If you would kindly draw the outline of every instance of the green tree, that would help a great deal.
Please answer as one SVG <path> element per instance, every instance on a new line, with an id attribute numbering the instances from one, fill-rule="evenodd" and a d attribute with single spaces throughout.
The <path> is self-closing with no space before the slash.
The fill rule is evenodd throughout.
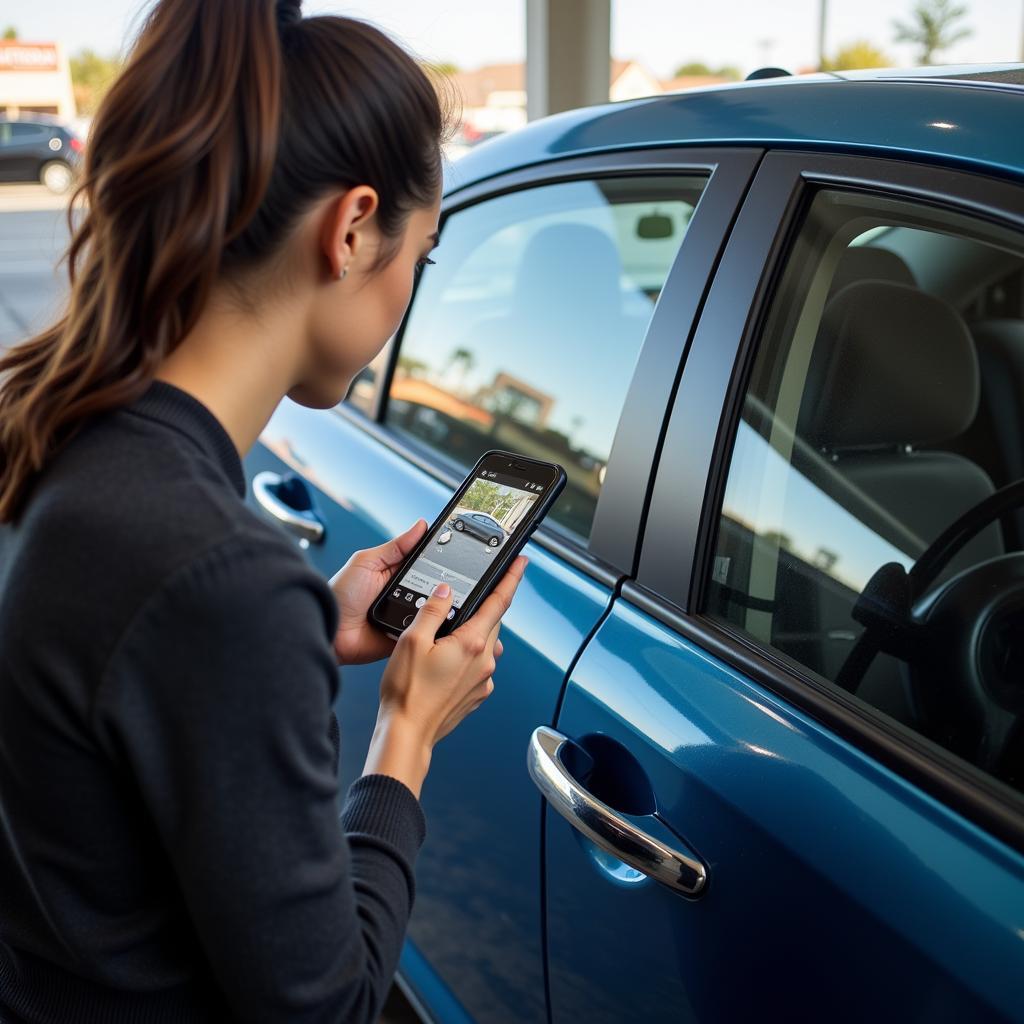
<path id="1" fill-rule="evenodd" d="M 674 72 L 674 77 L 703 76 L 707 76 L 713 73 L 710 67 L 705 63 L 698 61 L 693 61 L 683 64 L 676 68 Z"/>
<path id="2" fill-rule="evenodd" d="M 892 59 L 883 51 L 866 40 L 859 40 L 841 47 L 833 58 L 828 58 L 824 61 L 821 71 L 836 71 L 887 67 L 891 67 L 893 63 Z"/>
<path id="3" fill-rule="evenodd" d="M 477 478 L 470 487 L 459 504 L 463 507 L 478 511 L 488 512 L 498 504 L 501 498 L 501 492 L 498 485 L 492 482 Z"/>
<path id="4" fill-rule="evenodd" d="M 18 37 L 18 31 L 15 26 L 9 25 L 3 30 L 2 37 L 5 40 L 16 40 Z"/>
<path id="5" fill-rule="evenodd" d="M 460 69 L 455 63 L 448 61 L 428 61 L 423 63 L 424 67 L 433 73 L 444 76 L 450 76 L 458 73 Z"/>
<path id="6" fill-rule="evenodd" d="M 731 80 L 738 80 L 740 76 L 739 69 L 733 66 L 724 66 L 714 69 L 702 61 L 691 61 L 678 66 L 674 72 L 674 77 L 716 76 Z"/>
<path id="7" fill-rule="evenodd" d="M 89 49 L 84 49 L 70 57 L 69 62 L 76 104 L 80 113 L 87 114 L 94 113 L 120 70 L 120 61 L 114 57 L 104 57 Z"/>
<path id="8" fill-rule="evenodd" d="M 946 49 L 972 34 L 972 30 L 966 27 L 954 28 L 955 23 L 966 15 L 968 9 L 949 0 L 918 0 L 912 12 L 913 20 L 909 23 L 894 21 L 895 41 L 911 43 L 919 47 L 919 64 L 926 65 L 933 63 L 933 59 L 938 52 Z"/>

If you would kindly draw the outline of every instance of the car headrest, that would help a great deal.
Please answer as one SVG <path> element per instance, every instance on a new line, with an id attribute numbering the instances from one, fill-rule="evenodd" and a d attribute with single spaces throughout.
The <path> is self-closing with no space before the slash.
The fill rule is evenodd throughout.
<path id="1" fill-rule="evenodd" d="M 915 286 L 916 282 L 909 268 L 903 259 L 892 251 L 872 246 L 853 246 L 845 250 L 838 261 L 830 286 L 829 293 L 830 297 L 837 294 L 851 283 L 869 280 L 876 280 Z"/>
<path id="2" fill-rule="evenodd" d="M 924 446 L 952 438 L 966 430 L 976 415 L 979 399 L 979 371 L 977 354 L 966 324 L 954 308 L 942 300 L 907 285 L 877 281 L 862 281 L 847 286 L 826 305 L 815 345 L 809 379 L 820 381 L 815 394 L 805 393 L 804 407 L 808 413 L 807 439 L 819 447 L 832 450 L 909 445 Z"/>
<path id="3" fill-rule="evenodd" d="M 584 318 L 589 322 L 599 322 L 601 317 L 617 315 L 621 312 L 621 285 L 622 265 L 616 245 L 607 233 L 589 225 L 570 223 L 558 223 L 542 227 L 527 243 L 518 269 L 515 286 L 516 303 L 524 310 L 545 310 L 545 315 L 557 315 L 561 309 L 573 318 Z"/>

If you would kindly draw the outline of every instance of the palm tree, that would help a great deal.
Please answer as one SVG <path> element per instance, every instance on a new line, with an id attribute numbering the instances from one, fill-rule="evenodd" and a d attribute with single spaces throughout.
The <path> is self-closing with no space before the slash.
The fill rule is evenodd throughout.
<path id="1" fill-rule="evenodd" d="M 442 371 L 442 378 L 457 366 L 459 366 L 458 393 L 464 392 L 466 377 L 475 364 L 475 356 L 471 350 L 463 347 L 458 347 L 453 350 L 449 356 Z"/>
<path id="2" fill-rule="evenodd" d="M 953 24 L 967 14 L 967 7 L 960 5 L 955 5 L 949 0 L 919 0 L 912 12 L 914 21 L 909 24 L 898 21 L 893 22 L 896 42 L 909 42 L 920 47 L 919 63 L 923 65 L 931 64 L 936 53 L 946 49 L 972 34 L 972 30 L 968 28 L 953 29 Z"/>

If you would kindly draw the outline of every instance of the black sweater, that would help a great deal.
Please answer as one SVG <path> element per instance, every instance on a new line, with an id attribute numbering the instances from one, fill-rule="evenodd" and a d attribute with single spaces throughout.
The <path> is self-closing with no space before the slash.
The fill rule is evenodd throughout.
<path id="1" fill-rule="evenodd" d="M 351 787 L 340 818 L 334 703 L 340 682 L 331 644 L 337 613 L 332 593 L 284 534 L 245 507 L 242 464 L 227 434 L 208 409 L 180 390 L 158 381 L 131 407 L 98 419 L 76 436 L 43 472 L 17 524 L 0 528 L 0 1020 L 110 1024 L 241 1020 L 247 1022 L 355 1022 L 375 1019 L 391 982 L 413 898 L 413 862 L 426 831 L 419 803 L 402 783 L 382 775 L 363 777 Z"/>

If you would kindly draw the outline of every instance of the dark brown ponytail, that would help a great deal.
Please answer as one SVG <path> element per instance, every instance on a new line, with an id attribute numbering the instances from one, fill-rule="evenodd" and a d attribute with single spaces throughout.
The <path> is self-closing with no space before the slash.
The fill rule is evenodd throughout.
<path id="1" fill-rule="evenodd" d="M 369 24 L 337 17 L 303 18 L 296 0 L 159 0 L 141 31 L 124 70 L 109 92 L 94 121 L 81 185 L 76 194 L 85 207 L 67 254 L 70 294 L 66 312 L 56 324 L 0 357 L 0 523 L 15 519 L 38 472 L 88 417 L 134 400 L 145 388 L 161 363 L 194 324 L 217 279 L 257 265 L 271 255 L 301 212 L 330 190 L 368 183 L 379 192 L 378 224 L 385 237 L 398 238 L 410 209 L 430 203 L 440 184 L 440 147 L 449 123 L 430 80 L 407 53 Z"/>

